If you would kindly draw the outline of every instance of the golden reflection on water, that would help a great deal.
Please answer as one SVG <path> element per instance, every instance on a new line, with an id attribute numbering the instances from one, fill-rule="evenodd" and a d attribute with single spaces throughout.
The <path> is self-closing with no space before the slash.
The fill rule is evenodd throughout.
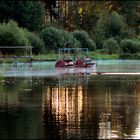
<path id="1" fill-rule="evenodd" d="M 70 81 L 63 81 L 66 79 L 61 79 L 62 81 L 59 80 L 57 85 L 53 86 L 49 86 L 45 87 L 42 100 L 43 100 L 43 112 L 46 117 L 46 115 L 50 116 L 52 115 L 54 116 L 54 120 L 50 122 L 49 123 L 48 121 L 48 125 L 52 125 L 53 122 L 54 123 L 53 125 L 57 126 L 61 126 L 66 127 L 67 133 L 67 135 L 79 133 L 75 127 L 80 128 L 81 126 L 81 121 L 83 113 L 83 102 L 84 104 L 83 97 L 83 92 L 84 88 L 83 85 L 87 81 L 83 81 L 84 83 L 81 83 L 81 80 L 80 82 L 78 78 L 76 82 Z M 48 105 L 49 107 L 49 112 L 53 113 L 52 114 L 48 113 Z M 46 112 L 46 108 L 47 106 L 47 110 Z"/>
<path id="2" fill-rule="evenodd" d="M 113 139 L 120 138 L 118 139 L 129 138 L 140 138 L 140 132 L 139 134 L 140 126 L 140 94 L 140 81 L 134 81 L 128 80 L 108 81 L 101 79 L 101 81 L 93 81 L 91 76 L 89 80 L 88 77 L 85 76 L 81 77 L 59 77 L 58 82 L 52 83 L 48 83 L 44 88 L 42 98 L 42 103 L 43 121 L 44 125 L 50 128 L 56 132 L 57 127 L 57 132 L 59 136 L 65 136 L 63 138 L 82 138 L 82 139 L 86 138 Z"/>

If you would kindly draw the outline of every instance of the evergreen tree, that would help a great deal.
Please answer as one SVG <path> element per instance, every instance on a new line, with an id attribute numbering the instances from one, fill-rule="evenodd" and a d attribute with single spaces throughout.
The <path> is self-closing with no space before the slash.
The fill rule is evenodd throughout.
<path id="1" fill-rule="evenodd" d="M 127 36 L 128 29 L 126 24 L 125 21 L 124 17 L 120 15 L 116 12 L 112 12 L 111 15 L 109 15 L 106 26 L 106 35 L 107 39 L 109 37 L 118 37 L 123 38 Z"/>
<path id="2" fill-rule="evenodd" d="M 44 22 L 45 9 L 43 3 L 43 2 L 31 0 L 30 1 L 26 0 L 12 0 L 4 1 L 6 0 L 1 0 L 0 9 L 0 22 L 6 21 L 4 22 L 6 22 L 12 19 L 18 22 L 19 26 L 25 27 L 31 31 L 36 31 L 40 30 L 43 26 Z"/>
<path id="3" fill-rule="evenodd" d="M 128 24 L 129 26 L 136 29 L 137 32 L 137 29 L 140 24 L 140 16 L 139 12 L 140 8 L 140 1 L 122 1 L 121 8 L 122 6 L 121 13 L 121 14 L 125 16 Z"/>

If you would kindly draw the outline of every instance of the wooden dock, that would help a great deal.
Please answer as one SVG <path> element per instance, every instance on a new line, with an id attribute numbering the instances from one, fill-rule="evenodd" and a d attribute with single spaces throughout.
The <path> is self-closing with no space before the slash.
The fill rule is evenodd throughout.
<path id="1" fill-rule="evenodd" d="M 33 60 L 32 55 L 32 50 L 33 46 L 0 46 L 0 49 L 6 49 L 4 50 L 9 49 L 13 50 L 16 49 L 28 49 L 28 53 L 27 54 L 29 55 L 18 56 L 15 54 L 10 55 L 2 54 L 4 55 L 0 56 L 0 59 L 14 59 L 13 62 L 13 66 L 16 67 L 17 67 L 17 59 L 22 58 L 28 58 L 29 59 L 28 63 L 29 61 L 29 66 L 32 67 L 32 60 L 33 62 L 32 58 Z"/>
<path id="2" fill-rule="evenodd" d="M 90 75 L 140 75 L 140 72 L 92 72 L 94 73 L 90 73 Z"/>
<path id="3" fill-rule="evenodd" d="M 25 63 L 29 63 L 29 67 L 33 67 L 32 66 L 33 59 L 32 56 L 0 56 L 0 59 L 13 59 L 13 67 L 17 67 L 17 62 L 18 64 L 17 59 L 24 58 L 30 59 L 28 61 L 28 62 Z"/>

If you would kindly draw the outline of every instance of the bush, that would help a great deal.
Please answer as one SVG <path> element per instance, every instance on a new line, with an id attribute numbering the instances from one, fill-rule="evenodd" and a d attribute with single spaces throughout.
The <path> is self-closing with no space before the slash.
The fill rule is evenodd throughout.
<path id="1" fill-rule="evenodd" d="M 140 60 L 140 53 L 133 54 L 129 54 L 127 53 L 125 54 L 120 54 L 119 57 L 121 59 L 133 59 Z"/>
<path id="2" fill-rule="evenodd" d="M 14 21 L 10 20 L 12 21 L 7 22 L 9 23 L 4 23 L 0 24 L 0 46 L 25 46 L 29 44 L 29 42 L 27 38 L 23 29 L 18 27 L 18 24 Z M 4 53 L 14 53 L 25 52 L 18 49 L 2 49 L 0 50 Z"/>
<path id="3" fill-rule="evenodd" d="M 57 29 L 53 27 L 50 27 L 43 29 L 40 35 L 41 39 L 44 41 L 45 45 L 45 49 L 49 51 L 51 50 L 55 51 L 59 48 L 70 47 L 77 47 L 79 44 L 79 42 L 74 38 L 72 34 L 71 34 L 66 31 L 59 29 Z"/>
<path id="4" fill-rule="evenodd" d="M 44 43 L 37 35 L 26 30 L 25 31 L 26 37 L 27 37 L 31 46 L 33 46 L 33 49 L 32 50 L 34 54 L 37 54 L 45 52 L 44 51 Z"/>
<path id="5" fill-rule="evenodd" d="M 103 47 L 104 51 L 108 54 L 119 53 L 120 52 L 120 48 L 117 42 L 114 38 L 110 38 L 104 42 Z"/>
<path id="6" fill-rule="evenodd" d="M 139 40 L 125 39 L 121 41 L 120 44 L 122 51 L 122 53 L 128 53 L 132 54 L 136 53 L 140 53 L 140 41 Z"/>
<path id="7" fill-rule="evenodd" d="M 80 31 L 76 30 L 72 32 L 73 36 L 80 42 L 81 46 L 81 48 L 87 48 L 91 50 L 95 50 L 96 49 L 96 45 L 94 41 L 91 39 L 86 31 Z"/>

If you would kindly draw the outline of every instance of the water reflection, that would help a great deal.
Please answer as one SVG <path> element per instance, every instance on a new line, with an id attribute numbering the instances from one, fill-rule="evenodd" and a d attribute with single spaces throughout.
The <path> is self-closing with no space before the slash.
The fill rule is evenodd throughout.
<path id="1" fill-rule="evenodd" d="M 65 77 L 60 77 L 58 78 L 58 82 L 54 83 L 50 83 L 50 85 L 45 86 L 45 88 L 43 94 L 43 109 L 44 125 L 48 127 L 53 129 L 57 129 L 60 131 L 59 134 L 61 133 L 66 135 L 69 138 L 73 136 L 71 135 L 81 134 L 80 130 L 81 124 L 82 113 L 83 101 L 83 91 L 86 88 L 88 80 L 86 76 L 83 80 L 81 77 L 67 76 L 66 74 Z M 82 85 L 86 85 L 84 89 Z M 79 129 L 74 129 L 77 127 Z"/>
<path id="2" fill-rule="evenodd" d="M 37 138 L 39 139 L 43 138 L 43 133 L 41 123 L 41 99 L 42 87 L 40 83 L 36 84 L 35 80 L 32 85 L 32 80 L 29 78 L 15 78 L 7 77 L 0 80 L 0 138 L 3 139 L 33 139 Z"/>
<path id="3" fill-rule="evenodd" d="M 140 136 L 138 132 L 139 128 L 138 121 L 139 123 L 140 110 L 139 112 L 140 107 L 139 103 L 140 97 L 140 79 L 137 77 L 123 77 L 115 76 L 117 77 L 107 76 L 85 76 L 65 75 L 56 79 L 51 82 L 47 82 L 44 88 L 42 98 L 42 110 L 43 124 L 46 131 L 45 133 L 47 138 L 66 138 L 70 139 L 74 138 L 79 139 L 113 139 L 120 138 L 118 139 L 127 138 L 139 138 Z"/>
<path id="4" fill-rule="evenodd" d="M 55 138 L 60 139 L 121 139 L 130 138 L 128 139 L 140 138 L 140 76 L 111 76 L 95 75 L 69 74 L 68 73 L 60 75 L 48 77 L 5 77 L 1 78 L 0 83 L 0 138 L 5 139 L 51 139 Z"/>

